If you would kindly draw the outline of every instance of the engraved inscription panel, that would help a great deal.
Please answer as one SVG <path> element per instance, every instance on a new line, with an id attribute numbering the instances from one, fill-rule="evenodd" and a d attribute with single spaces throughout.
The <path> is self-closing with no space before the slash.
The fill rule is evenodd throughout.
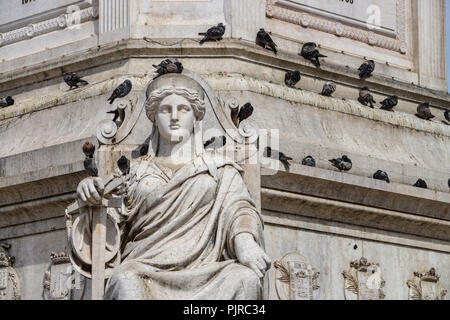
<path id="1" fill-rule="evenodd" d="M 296 7 L 304 11 L 332 18 L 344 22 L 364 27 L 369 29 L 379 25 L 381 31 L 392 33 L 396 32 L 396 28 L 397 0 L 277 0 L 280 4 L 292 7 Z"/>
<path id="2" fill-rule="evenodd" d="M 92 0 L 50 0 L 52 1 L 44 0 L 9 0 L 7 1 L 2 1 L 2 8 L 0 11 L 0 28 L 6 27 L 13 22 L 18 22 L 24 19 L 33 18 L 56 11 L 66 13 L 67 7 L 74 5 L 82 7 L 83 5 L 92 4 Z"/>

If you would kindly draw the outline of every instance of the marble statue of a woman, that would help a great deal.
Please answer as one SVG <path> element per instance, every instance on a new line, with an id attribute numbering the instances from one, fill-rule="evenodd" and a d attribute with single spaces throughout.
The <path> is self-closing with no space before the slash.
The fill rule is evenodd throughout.
<path id="1" fill-rule="evenodd" d="M 113 270 L 106 285 L 105 299 L 262 299 L 262 278 L 270 266 L 270 260 L 264 251 L 263 222 L 251 199 L 240 173 L 240 167 L 233 162 L 203 150 L 199 125 L 205 114 L 204 93 L 203 88 L 191 78 L 178 74 L 168 74 L 155 79 L 147 88 L 146 115 L 153 122 L 152 151 L 148 155 L 132 161 L 130 173 L 126 177 L 126 183 L 121 188 L 125 204 L 122 209 L 109 212 L 120 229 L 120 262 Z M 100 178 L 87 178 L 80 182 L 77 191 L 79 199 L 89 205 L 97 204 L 104 189 Z M 91 243 L 86 239 L 90 233 L 86 231 L 84 243 Z M 86 221 L 85 230 L 91 227 Z"/>

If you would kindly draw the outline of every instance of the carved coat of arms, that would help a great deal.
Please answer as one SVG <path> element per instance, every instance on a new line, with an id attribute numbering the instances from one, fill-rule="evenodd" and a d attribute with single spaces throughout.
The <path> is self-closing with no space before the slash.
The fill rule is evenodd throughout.
<path id="1" fill-rule="evenodd" d="M 342 273 L 344 280 L 344 292 L 346 300 L 379 300 L 384 299 L 385 295 L 383 289 L 385 285 L 385 281 L 382 277 L 382 271 L 379 265 L 380 264 L 370 263 L 363 257 L 359 260 L 350 263 L 350 269 Z"/>
<path id="2" fill-rule="evenodd" d="M 78 300 L 82 298 L 85 284 L 84 278 L 82 279 L 80 274 L 73 269 L 69 258 L 67 254 L 63 252 L 59 253 L 52 252 L 50 256 L 51 262 L 44 276 L 44 287 L 43 298 L 46 300 Z"/>
<path id="3" fill-rule="evenodd" d="M 436 269 L 432 268 L 429 271 L 424 273 L 414 272 L 414 279 L 407 281 L 407 285 L 409 290 L 408 296 L 409 300 L 443 300 L 447 292 L 447 290 L 441 287 L 439 283 L 439 277 L 436 273 Z"/>
<path id="4" fill-rule="evenodd" d="M 9 255 L 8 252 L 10 245 L 3 243 L 0 246 L 0 300 L 20 300 L 21 296 L 21 291 L 19 278 L 18 274 L 13 267 L 15 260 L 15 258 Z"/>
<path id="5" fill-rule="evenodd" d="M 317 269 L 313 268 L 306 258 L 296 252 L 285 255 L 281 260 L 274 262 L 276 282 L 276 290 L 280 300 L 313 300 L 315 291 L 319 289 L 318 280 L 320 273 Z"/>

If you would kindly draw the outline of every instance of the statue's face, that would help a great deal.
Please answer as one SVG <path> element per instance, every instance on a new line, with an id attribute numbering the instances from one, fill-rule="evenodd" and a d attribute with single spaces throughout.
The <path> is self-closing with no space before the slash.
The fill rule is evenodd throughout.
<path id="1" fill-rule="evenodd" d="M 192 135 L 195 122 L 195 116 L 194 111 L 187 99 L 179 95 L 173 94 L 164 98 L 161 102 L 158 108 L 155 119 L 159 132 L 161 138 L 170 143 L 178 143 Z"/>

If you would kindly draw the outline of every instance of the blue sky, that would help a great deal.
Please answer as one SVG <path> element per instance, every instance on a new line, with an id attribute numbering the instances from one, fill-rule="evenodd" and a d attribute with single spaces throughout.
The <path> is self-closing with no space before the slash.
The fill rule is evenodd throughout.
<path id="1" fill-rule="evenodd" d="M 447 22 L 446 27 L 446 31 L 447 49 L 447 75 L 448 91 L 450 94 L 450 0 L 446 0 L 446 18 Z"/>

